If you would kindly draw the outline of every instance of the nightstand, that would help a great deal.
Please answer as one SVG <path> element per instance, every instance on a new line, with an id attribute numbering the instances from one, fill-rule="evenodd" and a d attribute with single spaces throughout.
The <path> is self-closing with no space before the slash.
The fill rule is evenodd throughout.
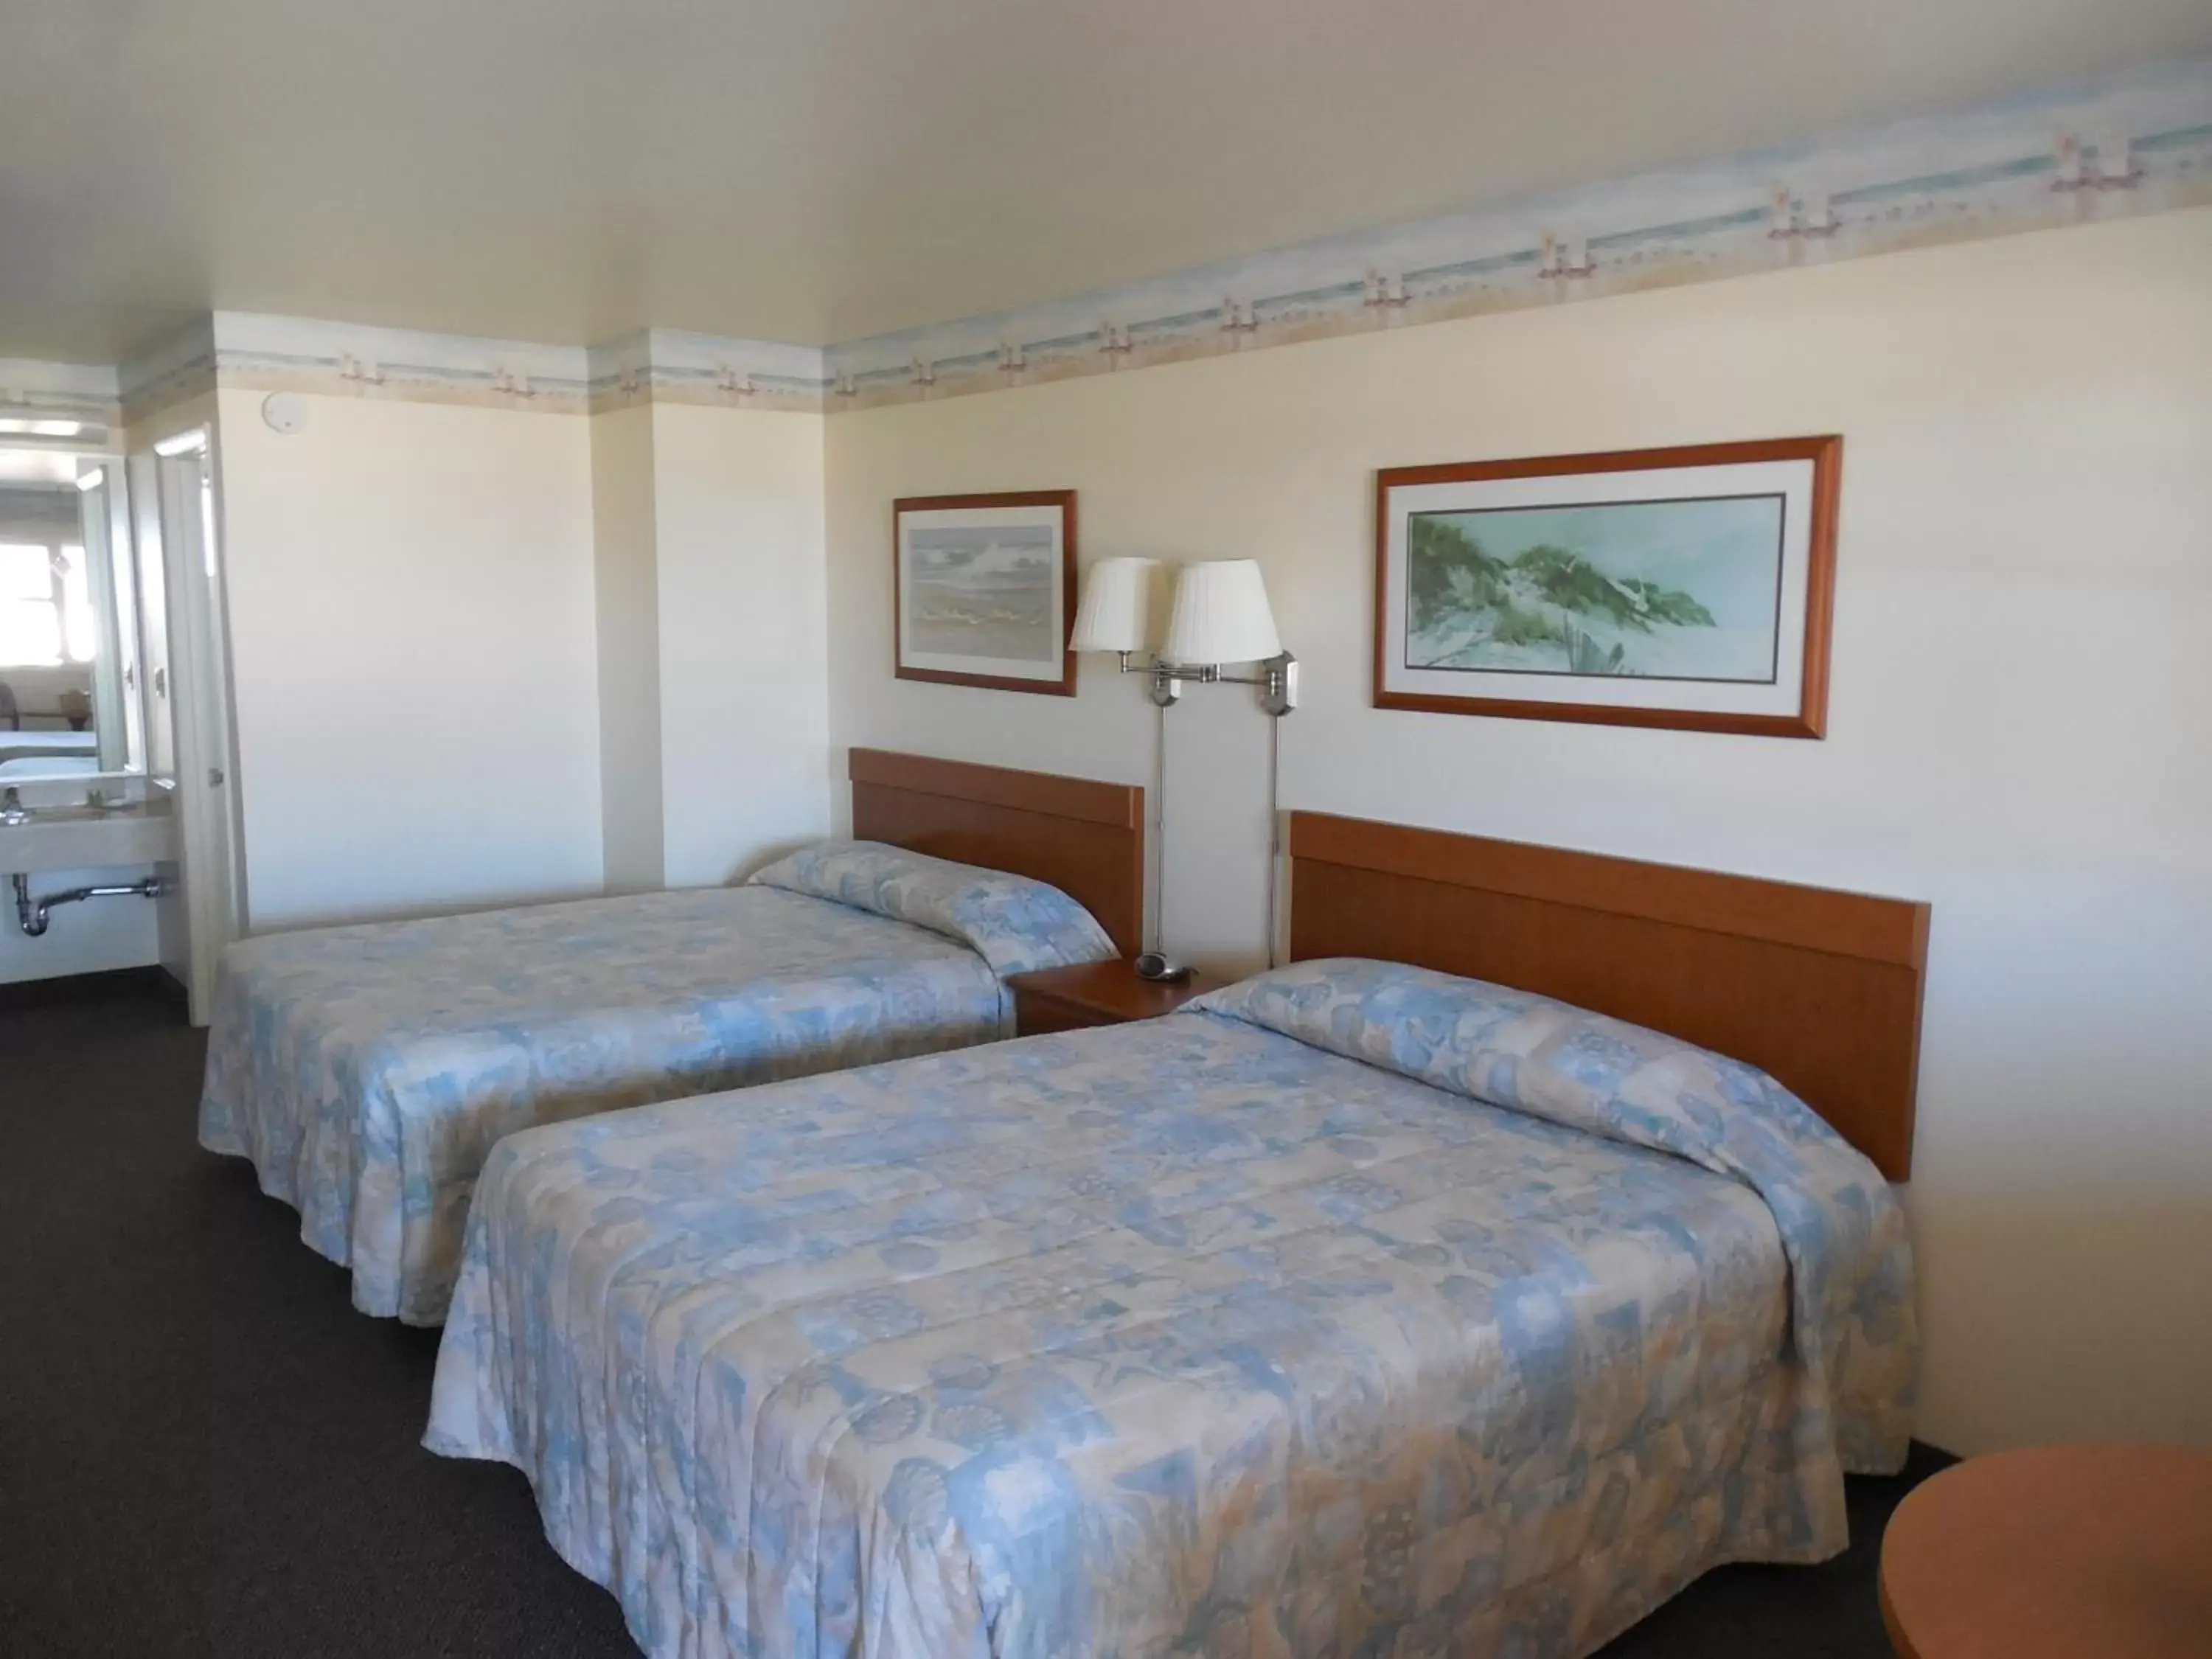
<path id="1" fill-rule="evenodd" d="M 1129 960 L 1111 961 L 1009 975 L 1006 982 L 1015 994 L 1018 1035 L 1024 1036 L 1146 1019 L 1170 1013 L 1189 1000 L 1226 982 L 1216 977 L 1194 972 L 1189 979 L 1176 983 L 1156 983 L 1138 978 Z"/>

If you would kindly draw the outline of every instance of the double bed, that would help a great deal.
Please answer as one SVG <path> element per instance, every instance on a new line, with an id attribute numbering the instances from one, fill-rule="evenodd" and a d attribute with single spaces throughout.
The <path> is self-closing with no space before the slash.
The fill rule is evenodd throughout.
<path id="1" fill-rule="evenodd" d="M 351 1271 L 354 1304 L 366 1312 L 430 1325 L 445 1316 L 477 1170 L 499 1137 L 532 1124 L 995 1040 L 1012 1033 L 1007 975 L 1133 952 L 1142 880 L 1141 789 L 872 750 L 852 753 L 854 841 L 801 850 L 734 888 L 683 890 L 261 937 L 227 952 L 213 1012 L 198 1135 L 208 1149 L 251 1159 L 266 1191 L 298 1208 L 305 1242 Z"/>
<path id="2" fill-rule="evenodd" d="M 88 731 L 27 731 L 0 729 L 0 781 L 40 778 L 70 774 L 93 773 L 98 771 L 98 733 Z"/>
<path id="3" fill-rule="evenodd" d="M 1213 993 L 1163 1020 L 945 1054 L 523 1133 L 501 1143 L 483 1172 L 425 1443 L 521 1468 L 563 1558 L 617 1594 L 640 1646 L 660 1656 L 1255 1655 L 1585 1654 L 1718 1563 L 1817 1561 L 1844 1544 L 1844 1472 L 1894 1468 L 1905 1453 L 1917 1348 L 1909 1243 L 1888 1182 L 1908 1158 L 1926 907 L 1294 813 L 1291 966 Z"/>

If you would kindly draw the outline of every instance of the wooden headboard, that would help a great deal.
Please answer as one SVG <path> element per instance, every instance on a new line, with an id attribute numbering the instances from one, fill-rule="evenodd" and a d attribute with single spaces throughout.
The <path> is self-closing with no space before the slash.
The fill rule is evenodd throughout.
<path id="1" fill-rule="evenodd" d="M 1352 955 L 1393 960 L 1521 988 L 1680 1036 L 1765 1069 L 1802 1097 L 1893 1182 L 1910 1176 L 1929 905 L 1918 902 L 1327 815 L 1291 813 L 1291 959 Z"/>
<path id="2" fill-rule="evenodd" d="M 873 749 L 854 748 L 849 755 L 853 832 L 856 838 L 887 842 L 938 857 L 1014 872 L 1049 883 L 1077 899 L 1095 916 L 1126 957 L 1141 950 L 1145 811 L 1143 788 L 1050 774 L 998 768 Z"/>

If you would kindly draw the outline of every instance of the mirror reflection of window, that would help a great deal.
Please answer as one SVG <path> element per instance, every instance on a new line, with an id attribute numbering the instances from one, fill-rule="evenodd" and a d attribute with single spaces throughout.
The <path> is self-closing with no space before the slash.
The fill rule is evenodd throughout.
<path id="1" fill-rule="evenodd" d="M 144 765 L 144 730 L 135 563 L 120 520 L 124 505 L 110 485 L 118 469 L 107 459 L 43 449 L 0 447 L 0 782 L 137 770 Z"/>
<path id="2" fill-rule="evenodd" d="M 62 586 L 54 569 L 55 556 L 46 545 L 0 542 L 0 669 L 59 666 L 63 659 L 64 638 Z"/>
<path id="3" fill-rule="evenodd" d="M 90 592 L 84 548 L 71 544 L 60 548 L 62 647 L 66 658 L 72 663 L 90 664 L 97 654 L 98 623 Z"/>

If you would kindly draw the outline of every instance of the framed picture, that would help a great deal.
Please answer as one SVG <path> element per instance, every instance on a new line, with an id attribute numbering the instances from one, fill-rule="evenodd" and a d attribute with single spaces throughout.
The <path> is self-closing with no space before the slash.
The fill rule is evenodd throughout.
<path id="1" fill-rule="evenodd" d="M 1375 705 L 1381 708 L 1808 738 L 1824 734 L 1842 439 L 1825 436 L 1382 471 L 1378 477 Z"/>
<path id="2" fill-rule="evenodd" d="M 894 502 L 896 673 L 901 678 L 1072 696 L 1076 689 L 1076 657 L 1068 647 L 1077 607 L 1075 494 L 1074 490 L 904 498 Z"/>

